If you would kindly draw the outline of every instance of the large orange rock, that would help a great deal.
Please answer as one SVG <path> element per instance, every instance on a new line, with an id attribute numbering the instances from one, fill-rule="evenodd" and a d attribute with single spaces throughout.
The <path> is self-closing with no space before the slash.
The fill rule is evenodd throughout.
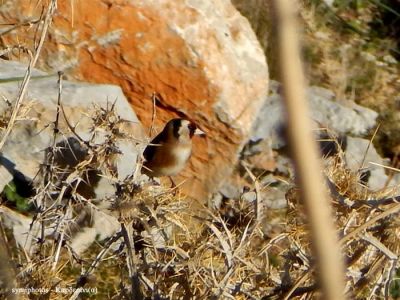
<path id="1" fill-rule="evenodd" d="M 247 141 L 248 135 L 257 113 L 267 94 L 268 86 L 268 70 L 263 52 L 247 20 L 241 16 L 228 0 L 145 0 L 141 1 L 107 0 L 96 0 L 80 1 L 58 0 L 58 8 L 39 62 L 40 68 L 52 71 L 64 70 L 68 76 L 75 79 L 99 83 L 111 83 L 120 85 L 145 128 L 150 126 L 153 108 L 151 95 L 156 92 L 159 96 L 156 113 L 155 128 L 160 130 L 164 122 L 175 116 L 184 116 L 195 121 L 207 134 L 207 139 L 196 139 L 192 159 L 181 177 L 187 179 L 184 185 L 189 194 L 198 199 L 204 199 L 217 190 L 221 183 L 231 171 L 243 144 Z M 0 9 L 0 22 L 9 24 L 38 19 L 46 1 L 12 0 L 3 0 Z M 18 44 L 30 46 L 35 35 L 34 26 L 20 26 L 3 36 L 3 43 L 7 46 Z"/>

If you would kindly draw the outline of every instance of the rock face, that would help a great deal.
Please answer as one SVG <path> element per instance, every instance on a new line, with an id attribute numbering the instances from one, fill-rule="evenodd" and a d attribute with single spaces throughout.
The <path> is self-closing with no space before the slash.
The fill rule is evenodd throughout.
<path id="1" fill-rule="evenodd" d="M 19 116 L 3 148 L 0 157 L 0 191 L 16 176 L 21 174 L 31 180 L 35 177 L 45 160 L 45 150 L 53 144 L 53 125 L 56 118 L 58 91 L 57 76 L 51 76 L 34 68 L 26 97 Z M 95 111 L 95 106 L 106 109 L 114 103 L 114 110 L 124 121 L 122 130 L 127 136 L 114 141 L 122 153 L 115 160 L 119 178 L 122 179 L 133 173 L 138 156 L 146 141 L 140 124 L 134 112 L 119 87 L 111 85 L 79 83 L 68 81 L 62 81 L 62 105 L 69 123 L 75 127 L 75 131 L 83 140 L 88 141 L 93 123 L 92 118 Z M 97 237 L 104 238 L 114 233 L 118 228 L 118 221 L 114 218 L 106 215 L 100 211 L 95 211 L 92 216 L 93 226 L 81 230 L 71 241 L 71 245 L 76 252 L 84 251 Z M 22 78 L 28 66 L 16 62 L 0 60 L 0 94 L 3 99 L 13 103 L 18 93 L 20 82 L 17 78 Z M 29 251 L 33 251 L 32 244 L 32 238 L 28 239 L 26 234 L 32 223 L 32 218 L 22 215 L 2 206 L 0 210 L 0 214 L 6 225 L 13 229 L 15 238 L 21 247 L 25 247 Z M 77 164 L 82 153 L 82 149 L 78 140 L 71 139 L 74 135 L 68 130 L 66 122 L 61 112 L 58 127 L 60 131 L 56 142 L 60 147 L 60 160 L 66 161 L 73 160 Z M 111 183 L 103 177 L 94 192 L 94 198 L 102 199 L 108 195 L 115 192 Z M 6 101 L 1 101 L 0 106 L 0 115 L 3 120 L 11 110 Z M 30 237 L 40 237 L 40 225 L 36 222 L 31 231 Z M 103 142 L 102 128 L 98 128 L 93 144 Z M 136 146 L 134 141 L 141 138 L 143 142 Z M 49 235 L 53 232 L 49 228 L 45 235 Z M 136 137 L 132 141 L 129 136 Z"/>
<path id="2" fill-rule="evenodd" d="M 259 109 L 267 93 L 268 85 L 268 71 L 264 55 L 247 20 L 238 13 L 229 0 L 214 1 L 210 0 L 176 0 L 114 1 L 104 0 L 78 1 L 60 0 L 54 21 L 40 61 L 40 67 L 54 71 L 64 70 L 68 75 L 80 80 L 101 83 L 111 83 L 120 85 L 145 127 L 150 127 L 153 104 L 151 94 L 158 93 L 155 128 L 160 130 L 165 121 L 178 115 L 192 119 L 208 134 L 207 140 L 195 140 L 193 156 L 182 177 L 186 179 L 185 185 L 190 195 L 202 200 L 218 188 L 221 182 L 229 173 L 251 129 L 255 114 Z M 41 6 L 22 0 L 6 0 L 2 5 L 0 21 L 4 23 L 20 22 L 29 18 L 36 19 L 41 11 Z M 22 40 L 28 44 L 35 32 L 20 28 L 4 36 L 4 41 L 10 46 Z"/>
<path id="3" fill-rule="evenodd" d="M 370 141 L 365 139 L 360 138 L 348 137 L 347 140 L 347 145 L 345 155 L 346 161 L 349 168 L 354 171 L 358 171 L 362 168 L 366 170 L 369 174 L 367 179 L 368 185 L 372 190 L 378 190 L 384 188 L 388 180 L 388 176 L 385 173 L 385 169 L 381 166 L 389 165 L 389 162 L 381 158 L 372 144 L 370 144 Z"/>
<path id="4" fill-rule="evenodd" d="M 335 96 L 332 91 L 319 87 L 310 87 L 307 91 L 310 107 L 311 115 L 311 119 L 315 121 L 317 128 L 325 128 L 338 134 L 345 135 L 362 136 L 375 126 L 378 113 L 372 110 L 350 102 L 345 106 L 335 101 Z M 260 110 L 251 135 L 250 140 L 254 142 L 263 139 L 269 139 L 273 149 L 278 149 L 282 147 L 286 144 L 283 134 L 283 130 L 285 118 L 283 108 L 283 102 L 280 93 L 280 82 L 272 81 L 270 85 L 270 94 Z"/>
<path id="5" fill-rule="evenodd" d="M 3 167 L 7 167 L 10 172 L 20 172 L 30 179 L 34 178 L 38 171 L 40 166 L 44 162 L 45 150 L 53 144 L 53 125 L 56 118 L 58 91 L 57 76 L 46 77 L 47 74 L 38 70 L 33 70 L 28 92 L 24 100 L 26 107 L 20 111 L 27 111 L 21 116 L 22 120 L 16 122 L 14 127 L 2 150 L 1 161 Z M 84 140 L 88 140 L 92 123 L 90 112 L 94 112 L 95 106 L 105 108 L 110 107 L 115 101 L 115 111 L 122 119 L 126 120 L 127 134 L 143 139 L 143 145 L 145 141 L 141 126 L 136 116 L 119 87 L 111 85 L 93 85 L 68 81 L 64 81 L 62 91 L 62 105 L 69 123 L 74 126 L 77 134 Z M 121 139 L 117 144 L 123 153 L 117 160 L 118 173 L 121 179 L 132 173 L 135 168 L 136 158 L 140 151 L 133 142 Z M 20 78 L 24 76 L 27 66 L 17 62 L 0 60 L 0 79 Z M 0 83 L 0 96 L 14 104 L 18 93 L 20 81 L 15 80 Z M 66 135 L 73 135 L 68 130 L 63 114 L 59 118 L 59 126 L 60 131 L 56 143 L 63 141 Z M 4 116 L 11 110 L 6 101 L 1 101 L 0 106 L 0 115 Z M 103 138 L 99 132 L 99 141 Z M 68 145 L 73 148 L 74 144 Z"/>
<path id="6" fill-rule="evenodd" d="M 336 100 L 332 91 L 319 87 L 310 87 L 307 91 L 311 113 L 311 119 L 315 121 L 316 137 L 321 139 L 320 144 L 323 155 L 336 152 L 338 146 L 335 142 L 323 141 L 335 137 L 345 152 L 346 165 L 353 171 L 367 172 L 366 181 L 367 186 L 373 190 L 378 190 L 384 187 L 388 179 L 383 167 L 373 164 L 388 165 L 387 161 L 381 158 L 369 140 L 362 137 L 375 127 L 378 115 L 375 111 L 347 101 L 345 106 Z M 280 82 L 271 81 L 270 88 L 270 93 L 259 113 L 251 134 L 249 144 L 244 148 L 243 156 L 252 156 L 260 154 L 264 157 L 273 150 L 278 152 L 286 146 L 284 134 L 285 119 L 282 98 L 280 94 Z M 286 153 L 282 152 L 275 158 L 269 158 L 275 161 L 276 170 L 281 173 L 289 174 L 292 166 L 284 162 Z"/>

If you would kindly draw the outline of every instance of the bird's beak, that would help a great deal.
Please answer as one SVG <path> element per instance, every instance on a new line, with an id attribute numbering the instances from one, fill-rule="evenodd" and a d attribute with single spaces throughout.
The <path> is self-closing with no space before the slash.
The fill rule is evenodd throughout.
<path id="1" fill-rule="evenodd" d="M 205 136 L 206 135 L 205 132 L 204 132 L 198 128 L 196 128 L 193 134 L 196 135 Z"/>

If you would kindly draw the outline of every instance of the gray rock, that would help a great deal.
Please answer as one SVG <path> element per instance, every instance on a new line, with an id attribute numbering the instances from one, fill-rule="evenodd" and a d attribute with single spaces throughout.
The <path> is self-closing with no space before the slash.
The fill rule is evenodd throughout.
<path id="1" fill-rule="evenodd" d="M 289 157 L 284 154 L 281 154 L 277 156 L 277 158 L 276 163 L 277 161 L 277 166 L 276 170 L 280 173 L 284 174 L 290 178 L 293 178 L 294 176 L 294 166 L 292 161 Z"/>
<path id="2" fill-rule="evenodd" d="M 283 185 L 278 185 L 280 186 L 266 188 L 261 194 L 262 200 L 264 207 L 271 209 L 279 209 L 286 208 L 287 206 L 287 201 L 285 196 L 288 187 Z"/>
<path id="3" fill-rule="evenodd" d="M 243 200 L 249 203 L 253 203 L 257 199 L 257 195 L 255 191 L 249 191 L 244 193 L 243 193 L 241 197 Z"/>
<path id="4" fill-rule="evenodd" d="M 378 190 L 384 187 L 386 182 L 388 178 L 383 167 L 377 166 L 371 163 L 383 165 L 387 165 L 389 163 L 387 161 L 381 158 L 372 144 L 368 148 L 369 140 L 358 138 L 348 137 L 347 142 L 347 147 L 345 153 L 345 157 L 347 165 L 350 169 L 354 171 L 358 171 L 362 168 L 362 172 L 369 172 L 368 182 L 368 187 L 374 190 Z"/>
<path id="5" fill-rule="evenodd" d="M 240 196 L 242 188 L 236 185 L 234 181 L 230 180 L 226 180 L 220 189 L 219 191 L 224 197 L 232 199 L 238 199 Z"/>
<path id="6" fill-rule="evenodd" d="M 332 91 L 319 87 L 311 87 L 307 90 L 311 107 L 312 119 L 316 121 L 323 126 L 325 126 L 339 134 L 348 134 L 356 136 L 361 136 L 367 133 L 372 128 L 375 126 L 378 113 L 370 109 L 358 105 L 353 102 L 346 101 L 346 106 L 334 101 L 336 97 Z"/>
<path id="7" fill-rule="evenodd" d="M 209 199 L 207 203 L 207 207 L 208 207 L 214 210 L 218 210 L 222 205 L 223 201 L 223 195 L 221 193 L 217 192 Z"/>
<path id="8" fill-rule="evenodd" d="M 396 192 L 394 193 L 399 194 L 400 194 L 400 173 L 397 171 L 392 172 L 394 173 L 392 177 L 390 177 L 390 181 L 388 183 L 388 188 L 390 188 L 398 192 Z"/>
<path id="9" fill-rule="evenodd" d="M 318 127 L 331 129 L 338 134 L 359 136 L 365 134 L 375 126 L 378 113 L 372 110 L 360 106 L 350 101 L 346 102 L 346 106 L 334 101 L 336 99 L 332 91 L 319 87 L 309 87 L 307 93 L 311 109 L 311 118 L 316 122 Z M 278 149 L 282 147 L 286 144 L 283 134 L 285 116 L 283 108 L 282 98 L 280 94 L 280 83 L 271 80 L 270 87 L 270 94 L 264 104 L 258 116 L 250 137 L 250 142 L 255 142 L 265 139 L 269 139 L 273 149 Z"/>
<path id="10" fill-rule="evenodd" d="M 91 212 L 90 217 L 92 221 L 92 226 L 79 228 L 79 231 L 72 236 L 69 244 L 76 253 L 80 254 L 87 250 L 95 240 L 103 240 L 112 235 L 119 230 L 120 226 L 117 217 L 113 216 L 109 212 L 98 209 L 93 209 Z M 13 229 L 13 234 L 18 245 L 30 253 L 31 253 L 36 249 L 37 245 L 36 241 L 41 235 L 41 224 L 37 222 L 32 222 L 32 217 L 23 215 L 11 209 L 1 205 L 0 210 L 0 214 L 3 224 L 8 228 Z M 45 238 L 54 238 L 54 229 L 51 227 L 46 227 L 45 232 Z"/>
<path id="11" fill-rule="evenodd" d="M 15 239 L 19 246 L 24 248 L 28 253 L 32 253 L 34 248 L 35 240 L 41 236 L 41 225 L 38 221 L 32 224 L 32 218 L 21 214 L 15 211 L 4 206 L 0 206 L 0 214 L 2 222 L 6 227 L 12 230 Z M 48 236 L 53 232 L 53 228 L 45 228 L 45 235 Z M 32 225 L 32 228 L 29 227 Z"/>
<path id="12" fill-rule="evenodd" d="M 101 210 L 92 210 L 91 214 L 91 218 L 93 221 L 92 227 L 85 227 L 80 230 L 72 239 L 70 244 L 71 246 L 77 254 L 80 254 L 87 250 L 96 239 L 101 241 L 111 236 L 120 229 L 120 224 L 115 216 L 112 215 Z"/>
<path id="13" fill-rule="evenodd" d="M 46 149 L 53 144 L 53 126 L 56 115 L 58 91 L 57 77 L 48 75 L 38 70 L 33 70 L 33 76 L 29 84 L 21 111 L 23 115 L 18 118 L 4 146 L 1 150 L 0 163 L 0 187 L 1 191 L 17 174 L 22 174 L 25 178 L 33 179 L 38 172 L 40 165 L 44 162 Z M 116 166 L 118 170 L 119 180 L 134 172 L 136 165 L 137 155 L 142 151 L 135 144 L 136 139 L 144 139 L 144 135 L 140 124 L 134 112 L 119 87 L 111 85 L 92 84 L 63 81 L 62 96 L 62 105 L 66 113 L 66 117 L 80 137 L 84 140 L 89 139 L 92 125 L 91 115 L 95 110 L 94 106 L 105 108 L 109 107 L 115 102 L 115 113 L 121 117 L 124 121 L 120 129 L 127 137 L 119 138 L 115 141 L 117 146 L 122 153 L 116 158 Z M 80 228 L 76 235 L 72 237 L 70 242 L 73 249 L 79 253 L 87 249 L 96 238 L 102 239 L 113 234 L 120 227 L 117 219 L 99 210 L 95 210 L 92 215 L 92 226 Z M 0 101 L 0 115 L 4 118 L 9 114 L 11 109 L 7 102 L 14 103 L 21 83 L 19 78 L 23 77 L 27 66 L 16 62 L 0 60 L 0 97 L 6 101 Z M 3 207 L 0 211 L 5 225 L 11 228 L 18 243 L 28 251 L 33 251 L 32 247 L 34 239 L 40 236 L 40 224 L 36 222 L 34 227 L 29 231 L 33 219 Z M 62 146 L 63 150 L 56 153 L 56 160 L 62 160 L 67 166 L 75 166 L 84 157 L 87 151 L 68 129 L 64 118 L 61 113 L 59 120 L 60 133 L 56 141 L 58 146 Z M 111 180 L 106 177 L 102 177 L 95 192 L 94 198 L 102 199 L 115 193 Z M 104 129 L 96 127 L 94 143 L 101 143 L 105 137 Z M 52 229 L 47 229 L 45 235 L 52 235 Z"/>
<path id="14" fill-rule="evenodd" d="M 266 186 L 279 184 L 280 180 L 278 180 L 273 174 L 269 174 L 261 178 L 260 183 L 262 186 Z"/>
<path id="15" fill-rule="evenodd" d="M 324 1 L 326 5 L 331 6 L 333 5 L 334 1 L 335 0 L 324 0 L 323 3 Z"/>
<path id="16" fill-rule="evenodd" d="M 0 78 L 1 82 L 6 82 L 6 81 L 10 82 L 14 81 L 21 81 L 23 76 L 25 75 L 25 73 L 27 66 L 15 61 L 1 60 L 0 61 Z M 32 71 L 31 69 L 31 77 L 32 79 L 45 76 L 51 76 L 45 72 L 42 71 L 37 69 L 33 69 Z"/>
<path id="17" fill-rule="evenodd" d="M 260 192 L 260 196 L 259 203 L 263 210 L 268 209 L 281 209 L 287 207 L 287 203 L 285 195 L 287 191 L 287 184 L 286 186 L 282 184 L 278 184 L 277 186 L 271 187 L 264 186 Z M 251 190 L 253 191 L 246 192 L 242 194 L 241 199 L 247 202 L 252 203 L 257 200 L 257 194 L 255 190 Z"/>
<path id="18" fill-rule="evenodd" d="M 284 146 L 286 143 L 283 136 L 284 117 L 284 113 L 281 96 L 279 95 L 278 91 L 280 88 L 280 83 L 270 80 L 270 94 L 267 98 L 258 115 L 250 136 L 250 142 L 256 142 L 262 140 L 269 140 L 272 148 L 274 149 L 278 149 Z"/>
<path id="19" fill-rule="evenodd" d="M 27 94 L 23 102 L 25 106 L 26 113 L 21 120 L 17 121 L 7 141 L 2 150 L 2 161 L 7 160 L 13 165 L 13 169 L 7 168 L 11 174 L 17 170 L 29 178 L 34 178 L 38 171 L 40 164 L 44 162 L 45 149 L 52 145 L 53 139 L 53 123 L 56 117 L 56 111 L 58 92 L 57 77 L 45 75 L 47 74 L 38 70 L 33 70 L 33 77 L 29 84 Z M 66 117 L 75 129 L 77 133 L 82 139 L 87 140 L 90 136 L 90 129 L 92 125 L 90 112 L 95 111 L 95 107 L 109 108 L 115 101 L 115 111 L 122 119 L 126 120 L 125 133 L 136 138 L 143 138 L 141 126 L 134 112 L 119 87 L 111 85 L 92 84 L 63 81 L 62 96 L 62 105 L 66 113 Z M 136 158 L 139 152 L 132 140 L 120 139 L 116 142 L 122 153 L 116 161 L 119 177 L 123 178 L 132 173 L 135 167 Z M 0 69 L 1 79 L 11 79 L 25 76 L 26 65 L 17 62 L 0 60 Z M 12 103 L 16 100 L 20 84 L 19 80 L 10 80 L 5 82 L 0 82 L 0 96 Z M 60 132 L 57 142 L 63 141 L 67 137 L 73 135 L 67 128 L 64 117 L 60 114 Z M 10 108 L 6 101 L 1 101 L 0 106 L 0 115 L 6 115 Z M 104 138 L 104 134 L 101 129 L 96 129 L 96 138 L 95 142 L 100 143 Z M 3 162 L 1 167 L 8 167 Z M 3 181 L 0 187 L 5 186 Z"/>

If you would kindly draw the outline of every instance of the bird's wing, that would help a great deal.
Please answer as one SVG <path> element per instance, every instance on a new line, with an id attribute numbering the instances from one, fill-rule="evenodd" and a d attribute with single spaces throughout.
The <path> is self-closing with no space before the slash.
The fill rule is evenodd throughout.
<path id="1" fill-rule="evenodd" d="M 151 161 L 154 157 L 156 148 L 160 146 L 157 145 L 161 144 L 161 142 L 164 138 L 164 132 L 160 132 L 155 138 L 154 137 L 148 146 L 145 149 L 143 153 L 143 156 L 147 162 Z"/>

